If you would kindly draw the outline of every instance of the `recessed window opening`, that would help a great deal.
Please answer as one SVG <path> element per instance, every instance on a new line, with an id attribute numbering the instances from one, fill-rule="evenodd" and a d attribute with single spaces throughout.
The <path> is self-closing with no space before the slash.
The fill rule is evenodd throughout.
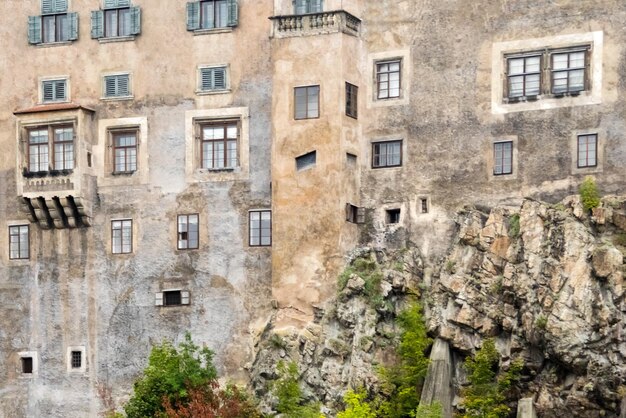
<path id="1" fill-rule="evenodd" d="M 180 305 L 182 304 L 182 298 L 181 291 L 179 290 L 173 290 L 169 291 L 164 291 L 163 294 L 163 303 L 165 306 Z"/>
<path id="2" fill-rule="evenodd" d="M 362 207 L 358 207 L 347 202 L 345 212 L 346 220 L 347 222 L 361 224 L 365 222 L 365 209 Z"/>
<path id="3" fill-rule="evenodd" d="M 396 224 L 400 222 L 400 219 L 401 209 L 397 208 L 395 209 L 390 209 L 386 210 L 386 222 L 389 224 Z"/>
<path id="4" fill-rule="evenodd" d="M 420 198 L 421 208 L 421 213 L 428 213 L 428 201 L 426 198 L 422 198 L 421 200 Z"/>
<path id="5" fill-rule="evenodd" d="M 296 157 L 296 167 L 297 171 L 301 171 L 308 168 L 314 167 L 316 164 L 316 151 L 313 151 L 298 157 Z"/>
<path id="6" fill-rule="evenodd" d="M 71 368 L 76 369 L 80 369 L 82 366 L 82 352 L 80 351 L 71 351 Z"/>
<path id="7" fill-rule="evenodd" d="M 21 357 L 21 369 L 23 374 L 32 374 L 33 372 L 33 358 L 31 357 Z"/>
<path id="8" fill-rule="evenodd" d="M 345 110 L 346 115 L 356 119 L 358 116 L 358 87 L 352 84 L 346 82 L 345 87 L 345 96 L 346 101 Z"/>

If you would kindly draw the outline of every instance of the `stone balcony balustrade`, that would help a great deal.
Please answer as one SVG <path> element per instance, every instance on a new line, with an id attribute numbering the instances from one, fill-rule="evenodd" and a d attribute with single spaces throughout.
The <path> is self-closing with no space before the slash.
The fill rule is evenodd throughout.
<path id="1" fill-rule="evenodd" d="M 274 16 L 270 18 L 273 22 L 273 38 L 280 38 L 319 35 L 333 33 L 345 33 L 354 36 L 358 36 L 360 29 L 361 20 L 346 11 L 341 10 L 297 15 Z"/>

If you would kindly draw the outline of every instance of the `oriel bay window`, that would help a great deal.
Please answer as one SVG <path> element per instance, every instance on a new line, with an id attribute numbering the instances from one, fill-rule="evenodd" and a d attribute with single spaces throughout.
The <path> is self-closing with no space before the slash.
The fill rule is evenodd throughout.
<path id="1" fill-rule="evenodd" d="M 136 172 L 137 168 L 137 131 L 133 130 L 134 131 L 115 131 L 111 132 L 113 148 L 113 157 L 114 161 L 113 172 L 119 174 Z"/>
<path id="2" fill-rule="evenodd" d="M 75 164 L 74 145 L 74 128 L 70 125 L 51 125 L 49 126 L 34 127 L 27 130 L 28 144 L 28 169 L 29 173 L 46 172 L 50 170 L 72 170 Z M 52 156 L 50 151 L 52 147 L 53 151 Z"/>
<path id="3" fill-rule="evenodd" d="M 201 154 L 201 167 L 208 169 L 231 169 L 238 166 L 239 120 L 228 120 L 226 121 L 213 121 L 200 124 Z"/>

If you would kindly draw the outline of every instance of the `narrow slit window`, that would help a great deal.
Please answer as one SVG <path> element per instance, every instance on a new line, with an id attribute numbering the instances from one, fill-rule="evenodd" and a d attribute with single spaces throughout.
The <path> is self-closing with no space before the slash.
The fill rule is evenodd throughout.
<path id="1" fill-rule="evenodd" d="M 428 201 L 426 198 L 422 198 L 421 200 L 420 198 L 421 212 L 422 213 L 428 213 L 429 210 L 428 205 Z"/>
<path id="2" fill-rule="evenodd" d="M 346 102 L 345 111 L 346 115 L 356 119 L 358 116 L 358 87 L 346 82 L 345 88 L 345 94 Z"/>

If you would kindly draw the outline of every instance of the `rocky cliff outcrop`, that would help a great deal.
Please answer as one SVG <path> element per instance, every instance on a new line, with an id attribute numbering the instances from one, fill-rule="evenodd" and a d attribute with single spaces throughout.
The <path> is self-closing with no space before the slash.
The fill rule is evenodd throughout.
<path id="1" fill-rule="evenodd" d="M 522 398 L 535 407 L 539 417 L 556 417 L 567 413 L 573 417 L 618 417 L 626 394 L 626 307 L 623 283 L 626 236 L 626 199 L 605 198 L 601 208 L 595 209 L 592 216 L 585 212 L 577 196 L 573 196 L 556 205 L 526 199 L 520 207 L 495 208 L 487 212 L 470 207 L 457 215 L 458 233 L 451 244 L 448 256 L 440 260 L 423 260 L 417 248 L 409 247 L 400 251 L 364 248 L 351 255 L 349 261 L 360 260 L 369 265 L 364 271 L 348 270 L 336 298 L 318 309 L 316 320 L 304 329 L 272 329 L 271 322 L 258 342 L 256 362 L 251 366 L 252 385 L 270 410 L 273 401 L 267 383 L 276 377 L 277 361 L 295 361 L 299 366 L 302 384 L 308 399 L 321 401 L 330 416 L 341 406 L 341 398 L 347 389 L 361 387 L 375 393 L 380 388 L 375 365 L 393 363 L 398 333 L 393 319 L 406 305 L 408 295 L 423 296 L 430 335 L 448 343 L 450 355 L 438 356 L 451 364 L 439 364 L 431 369 L 450 370 L 452 386 L 449 391 L 451 408 L 461 408 L 462 387 L 467 383 L 461 361 L 480 347 L 485 338 L 493 337 L 502 358 L 501 365 L 505 370 L 512 359 L 521 358 L 524 362 L 522 380 L 511 394 L 511 409 L 515 412 L 517 400 Z"/>

